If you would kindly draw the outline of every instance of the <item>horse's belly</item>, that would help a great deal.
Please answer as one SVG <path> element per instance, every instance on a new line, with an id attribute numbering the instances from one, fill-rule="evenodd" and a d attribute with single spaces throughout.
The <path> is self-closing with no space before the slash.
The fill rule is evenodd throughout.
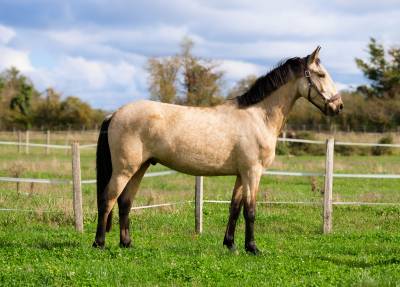
<path id="1" fill-rule="evenodd" d="M 186 150 L 179 150 L 165 152 L 156 157 L 158 162 L 180 172 L 193 175 L 235 175 L 238 173 L 236 164 L 232 156 L 215 152 L 213 153 L 206 150 L 198 150 L 196 153 L 196 149 L 190 151 Z"/>
<path id="2" fill-rule="evenodd" d="M 210 176 L 231 175 L 235 175 L 238 173 L 236 168 L 232 166 L 223 167 L 207 165 L 196 163 L 191 164 L 187 162 L 179 162 L 167 161 L 169 162 L 157 161 L 164 165 L 179 172 L 192 175 L 199 176 Z"/>

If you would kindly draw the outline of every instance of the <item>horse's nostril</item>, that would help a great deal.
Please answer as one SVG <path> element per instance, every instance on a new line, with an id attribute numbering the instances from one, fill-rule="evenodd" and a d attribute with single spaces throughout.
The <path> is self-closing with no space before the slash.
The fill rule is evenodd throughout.
<path id="1" fill-rule="evenodd" d="M 340 104 L 339 109 L 342 110 L 343 108 L 343 104 Z"/>

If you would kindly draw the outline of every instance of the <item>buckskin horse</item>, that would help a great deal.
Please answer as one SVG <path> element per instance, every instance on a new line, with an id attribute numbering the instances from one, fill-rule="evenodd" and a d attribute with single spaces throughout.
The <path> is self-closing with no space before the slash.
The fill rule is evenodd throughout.
<path id="1" fill-rule="evenodd" d="M 159 163 L 182 173 L 198 176 L 213 176 L 232 175 L 236 176 L 230 207 L 230 213 L 223 243 L 229 250 L 235 250 L 234 236 L 237 218 L 243 205 L 245 222 L 245 251 L 255 254 L 259 253 L 254 237 L 254 228 L 256 205 L 256 197 L 263 169 L 269 167 L 274 160 L 277 138 L 295 101 L 301 97 L 306 98 L 326 115 L 337 115 L 343 108 L 343 103 L 328 72 L 321 63 L 319 57 L 320 46 L 315 51 L 306 57 L 294 57 L 283 61 L 265 75 L 260 77 L 243 95 L 213 107 L 189 107 L 144 100 L 125 105 L 103 121 L 98 141 L 96 161 L 97 173 L 97 187 L 98 221 L 94 247 L 105 247 L 105 233 L 111 229 L 112 210 L 117 200 L 119 209 L 120 243 L 121 247 L 129 247 L 131 243 L 129 232 L 129 212 L 143 176 L 150 164 Z"/>

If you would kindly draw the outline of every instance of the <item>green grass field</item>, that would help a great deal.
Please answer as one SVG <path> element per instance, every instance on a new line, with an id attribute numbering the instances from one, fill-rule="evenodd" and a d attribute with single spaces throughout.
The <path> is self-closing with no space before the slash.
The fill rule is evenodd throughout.
<path id="1" fill-rule="evenodd" d="M 255 231 L 257 244 L 263 252 L 261 256 L 255 257 L 244 253 L 244 219 L 239 220 L 236 240 L 238 247 L 238 253 L 230 253 L 222 247 L 222 241 L 228 216 L 228 204 L 204 204 L 204 232 L 201 236 L 194 234 L 194 207 L 192 203 L 171 207 L 133 211 L 131 217 L 133 248 L 119 249 L 118 221 L 115 217 L 113 230 L 107 236 L 106 249 L 96 250 L 91 248 L 96 224 L 95 185 L 83 185 L 85 223 L 83 234 L 75 233 L 73 226 L 72 199 L 71 185 L 20 184 L 10 183 L 0 183 L 0 208 L 35 210 L 31 212 L 0 211 L 0 286 L 56 285 L 81 286 L 97 285 L 126 286 L 183 285 L 260 286 L 400 286 L 400 181 L 391 179 L 334 179 L 334 201 L 384 202 L 399 203 L 394 206 L 334 206 L 333 235 L 321 235 L 321 193 L 323 178 L 268 176 L 262 178 L 258 199 L 270 201 L 307 201 L 317 203 L 311 206 L 297 205 L 258 205 Z M 0 146 L 0 176 L 70 179 L 72 158 L 64 150 L 54 150 L 46 157 L 43 148 L 30 149 L 30 155 L 18 154 L 15 147 Z M 194 200 L 194 177 L 177 174 L 168 176 L 144 179 L 135 205 Z M 396 154 L 391 156 L 335 156 L 335 173 L 389 173 L 400 174 L 400 156 Z M 278 156 L 271 170 L 324 172 L 324 156 Z M 204 199 L 229 200 L 234 177 L 205 178 Z M 94 149 L 81 150 L 82 179 L 95 178 Z M 158 165 L 149 171 L 166 169 Z"/>

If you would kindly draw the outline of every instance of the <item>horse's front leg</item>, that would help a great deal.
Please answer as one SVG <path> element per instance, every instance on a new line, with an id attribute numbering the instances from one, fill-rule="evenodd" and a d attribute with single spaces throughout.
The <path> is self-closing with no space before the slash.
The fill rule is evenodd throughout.
<path id="1" fill-rule="evenodd" d="M 256 255 L 260 253 L 256 245 L 254 237 L 254 228 L 256 205 L 256 197 L 258 190 L 259 186 L 259 182 L 262 174 L 262 169 L 263 169 L 261 165 L 257 165 L 252 167 L 246 171 L 242 173 L 243 195 L 244 213 L 245 223 L 245 247 L 246 251 Z"/>
<path id="2" fill-rule="evenodd" d="M 236 250 L 235 244 L 234 243 L 234 239 L 236 224 L 241 209 L 243 204 L 242 203 L 242 184 L 240 176 L 237 176 L 234 188 L 233 189 L 232 198 L 230 208 L 230 214 L 228 223 L 223 243 L 223 245 L 227 246 L 228 249 L 232 251 Z"/>

